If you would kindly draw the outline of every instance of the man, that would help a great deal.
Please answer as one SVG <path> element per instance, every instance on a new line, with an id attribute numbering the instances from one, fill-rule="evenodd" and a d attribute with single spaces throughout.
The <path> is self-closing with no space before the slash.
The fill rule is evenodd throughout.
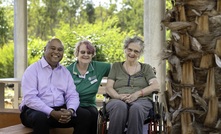
<path id="1" fill-rule="evenodd" d="M 25 126 L 33 128 L 33 134 L 49 134 L 49 129 L 52 127 L 61 127 L 59 128 L 74 127 L 75 125 L 76 111 L 79 105 L 79 96 L 76 90 L 72 77 L 67 69 L 63 66 L 58 63 L 63 59 L 64 47 L 61 41 L 56 38 L 52 38 L 47 44 L 44 49 L 44 55 L 40 60 L 28 67 L 24 73 L 22 80 L 22 87 L 23 97 L 22 102 L 19 107 L 21 111 L 21 115 L 20 115 L 22 123 Z"/>

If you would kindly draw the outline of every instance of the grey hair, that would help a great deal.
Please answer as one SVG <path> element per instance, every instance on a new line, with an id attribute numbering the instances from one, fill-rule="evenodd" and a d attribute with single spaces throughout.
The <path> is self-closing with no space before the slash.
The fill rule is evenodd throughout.
<path id="1" fill-rule="evenodd" d="M 124 42 L 124 49 L 127 49 L 130 43 L 135 43 L 139 44 L 141 48 L 140 53 L 143 54 L 144 50 L 144 46 L 145 46 L 144 42 L 141 37 L 135 36 L 131 38 L 130 37 L 126 38 Z"/>

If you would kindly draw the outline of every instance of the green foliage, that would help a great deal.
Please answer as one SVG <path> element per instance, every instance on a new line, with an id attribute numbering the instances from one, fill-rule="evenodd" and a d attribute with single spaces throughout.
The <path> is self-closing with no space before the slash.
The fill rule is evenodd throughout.
<path id="1" fill-rule="evenodd" d="M 28 32 L 30 35 L 35 37 L 38 38 L 38 37 L 44 40 L 48 39 L 47 38 L 47 35 L 53 35 L 54 33 L 53 28 L 57 26 L 56 23 L 58 17 L 57 16 L 58 14 L 59 2 L 56 1 L 52 2 L 52 1 L 44 3 L 43 3 L 39 0 L 30 0 L 30 3 L 28 9 L 28 20 L 29 24 L 28 28 Z M 42 6 L 45 5 L 47 6 Z"/>
<path id="2" fill-rule="evenodd" d="M 40 38 L 34 39 L 36 38 L 29 38 L 28 43 L 28 65 L 29 65 L 35 62 L 41 58 L 43 54 L 44 48 L 45 44 L 46 46 L 46 41 L 42 41 Z"/>
<path id="3" fill-rule="evenodd" d="M 116 61 L 124 61 L 123 44 L 124 39 L 128 36 L 132 36 L 136 33 L 132 31 L 130 33 L 124 32 L 120 32 L 120 29 L 116 26 L 118 22 L 118 18 L 113 18 L 103 23 L 101 22 L 94 24 L 92 24 L 88 23 L 83 25 L 79 25 L 73 28 L 70 28 L 70 25 L 63 23 L 59 24 L 63 27 L 59 29 L 55 29 L 56 35 L 57 38 L 61 39 L 64 44 L 65 48 L 65 51 L 63 59 L 61 62 L 64 66 L 68 65 L 75 60 L 74 54 L 75 44 L 79 41 L 86 39 L 92 42 L 95 47 L 96 47 L 97 51 L 96 50 L 96 55 L 93 60 L 103 61 L 112 63 Z M 35 62 L 41 58 L 43 54 L 43 49 L 46 44 L 47 41 L 44 41 L 39 38 L 30 37 L 28 40 L 28 65 L 29 65 Z M 48 38 L 52 38 L 52 35 L 51 37 Z"/>
<path id="4" fill-rule="evenodd" d="M 86 39 L 92 42 L 93 44 L 97 49 L 97 53 L 95 59 L 95 60 L 111 62 L 120 61 L 124 60 L 123 47 L 123 41 L 126 37 L 127 36 L 131 36 L 135 34 L 133 31 L 129 33 L 123 32 L 120 31 L 120 28 L 117 28 L 118 19 L 116 18 L 111 18 L 113 19 L 109 19 L 103 23 L 101 21 L 96 23 L 97 24 L 90 24 L 88 23 L 83 25 L 79 25 L 71 29 L 68 24 L 61 24 L 62 28 L 54 30 L 56 31 L 56 37 L 60 38 L 63 42 L 65 46 L 65 53 L 64 57 L 62 61 L 62 64 L 67 65 L 74 60 L 74 56 L 73 54 L 75 46 L 75 44 L 79 41 L 83 39 Z"/>
<path id="5" fill-rule="evenodd" d="M 10 23 L 10 19 L 8 19 L 9 14 L 11 13 L 6 11 L 8 10 L 4 7 L 1 7 L 0 10 L 0 47 L 4 46 L 2 45 L 6 43 L 7 43 L 12 36 L 10 33 L 11 29 L 12 29 L 9 23 Z M 6 15 L 7 13 L 8 15 Z"/>
<path id="6" fill-rule="evenodd" d="M 144 4 L 143 0 L 121 0 L 123 1 L 123 5 L 121 9 L 117 14 L 118 18 L 119 18 L 119 22 L 118 27 L 120 27 L 122 31 L 130 31 L 132 30 L 136 32 L 136 34 L 140 34 L 143 35 L 143 31 L 144 23 L 143 25 L 144 19 L 143 21 L 144 11 Z"/>
<path id="7" fill-rule="evenodd" d="M 5 78 L 9 77 L 13 78 L 14 76 L 14 50 L 13 43 L 7 43 L 9 44 L 5 44 L 1 49 L 0 47 L 0 78 Z"/>
<path id="8" fill-rule="evenodd" d="M 100 7 L 95 7 L 87 0 L 28 0 L 28 33 L 29 37 L 28 42 L 28 63 L 29 65 L 40 59 L 43 53 L 43 49 L 48 39 L 55 36 L 62 40 L 65 46 L 65 50 L 64 57 L 61 63 L 64 65 L 68 65 L 75 60 L 73 54 L 76 43 L 82 39 L 86 39 L 90 41 L 95 45 L 97 52 L 95 60 L 104 61 L 112 63 L 116 61 L 124 61 L 123 44 L 124 39 L 128 36 L 138 35 L 143 36 L 143 13 L 144 9 L 143 4 L 143 0 L 139 1 L 135 0 L 122 0 L 123 5 L 120 11 L 117 10 L 117 6 L 114 2 L 110 0 L 110 5 L 106 7 L 98 6 Z M 4 14 L 0 10 L 0 43 L 9 40 L 13 40 L 13 6 L 9 6 L 4 9 Z M 5 45 L 0 50 L 0 77 L 13 77 L 13 43 L 3 44 Z M 171 0 L 166 0 L 167 8 L 172 8 Z M 2 26 L 8 29 L 2 29 L 6 36 L 4 37 L 1 31 Z M 169 38 L 169 31 L 167 31 L 167 38 Z M 139 61 L 143 61 L 143 56 Z"/>
<path id="9" fill-rule="evenodd" d="M 166 9 L 172 9 L 173 4 L 172 6 L 172 0 L 166 0 Z M 174 1 L 173 0 L 173 2 L 174 2 Z"/>
<path id="10" fill-rule="evenodd" d="M 55 36 L 54 28 L 55 29 L 60 27 L 59 23 L 62 21 L 68 24 L 72 27 L 73 25 L 78 23 L 76 14 L 77 14 L 77 10 L 80 9 L 83 2 L 83 0 L 65 0 L 67 1 L 61 0 L 29 0 L 30 4 L 28 6 L 28 16 L 29 20 L 27 21 L 29 22 L 28 29 L 28 33 L 33 37 L 40 38 L 44 40 L 50 39 L 49 38 L 49 36 Z"/>
<path id="11" fill-rule="evenodd" d="M 173 6 L 172 3 L 172 1 L 170 0 L 166 0 L 166 8 L 167 10 L 171 10 Z M 170 40 L 171 32 L 168 28 L 166 31 L 166 40 Z"/>
<path id="12" fill-rule="evenodd" d="M 87 5 L 86 3 L 86 9 L 87 17 L 87 21 L 90 23 L 94 23 L 95 21 L 95 10 L 92 4 L 88 3 Z"/>

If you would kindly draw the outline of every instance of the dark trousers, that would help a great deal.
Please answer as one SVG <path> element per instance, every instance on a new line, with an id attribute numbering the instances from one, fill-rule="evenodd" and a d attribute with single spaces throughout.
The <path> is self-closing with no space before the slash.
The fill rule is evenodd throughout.
<path id="1" fill-rule="evenodd" d="M 97 132 L 97 123 L 98 111 L 96 107 L 79 107 L 76 112 L 77 116 L 76 117 L 72 117 L 71 121 L 65 124 L 61 123 L 58 122 L 58 121 L 51 117 L 48 117 L 45 113 L 31 109 L 25 106 L 23 109 L 23 110 L 20 115 L 21 121 L 24 126 L 28 127 L 33 128 L 33 134 L 49 134 L 49 129 L 52 128 L 63 128 L 74 127 L 74 134 L 96 134 Z M 52 109 L 59 110 L 62 108 L 65 108 L 65 106 L 61 106 L 63 107 L 55 107 Z"/>
<path id="2" fill-rule="evenodd" d="M 77 114 L 76 125 L 74 128 L 74 134 L 84 134 L 79 132 L 83 129 L 87 130 L 87 133 L 85 134 L 97 134 L 97 125 L 98 111 L 96 107 L 91 106 L 89 107 L 78 107 L 76 114 Z"/>

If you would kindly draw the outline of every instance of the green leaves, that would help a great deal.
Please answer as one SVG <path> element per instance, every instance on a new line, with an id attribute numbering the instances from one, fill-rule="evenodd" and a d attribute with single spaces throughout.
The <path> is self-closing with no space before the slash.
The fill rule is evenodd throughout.
<path id="1" fill-rule="evenodd" d="M 5 44 L 1 49 L 0 47 L 0 78 L 5 78 L 9 77 L 13 78 L 14 76 L 14 52 L 13 43 L 7 43 L 9 44 Z"/>
<path id="2" fill-rule="evenodd" d="M 81 24 L 72 28 L 70 28 L 68 24 L 61 23 L 62 27 L 59 29 L 55 29 L 56 33 L 56 37 L 60 38 L 64 43 L 65 47 L 65 55 L 63 60 L 62 61 L 63 64 L 66 65 L 70 64 L 74 59 L 75 58 L 73 54 L 75 46 L 76 43 L 81 40 L 84 39 L 91 41 L 94 46 L 95 46 L 97 50 L 95 60 L 110 62 L 120 61 L 124 60 L 123 47 L 123 42 L 126 37 L 126 36 L 130 36 L 134 35 L 134 31 L 129 33 L 120 31 L 120 28 L 117 28 L 118 20 L 115 16 L 114 18 L 109 18 L 107 21 L 103 22 L 100 21 L 94 24 L 87 23 L 85 24 Z"/>

